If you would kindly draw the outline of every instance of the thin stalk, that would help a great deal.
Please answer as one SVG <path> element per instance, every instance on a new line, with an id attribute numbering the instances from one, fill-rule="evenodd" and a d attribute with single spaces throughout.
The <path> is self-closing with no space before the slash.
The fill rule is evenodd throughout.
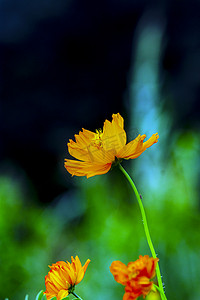
<path id="1" fill-rule="evenodd" d="M 81 300 L 83 299 L 74 292 L 70 293 L 72 294 L 77 298 Z"/>
<path id="2" fill-rule="evenodd" d="M 163 291 L 161 290 L 160 289 L 157 285 L 153 284 L 153 285 L 159 292 L 161 296 L 162 294 L 163 299 L 166 300 L 167 300 L 167 299 Z"/>
<path id="3" fill-rule="evenodd" d="M 119 167 L 122 172 L 125 176 L 129 182 L 136 196 L 140 209 L 143 221 L 144 229 L 148 244 L 153 257 L 154 258 L 156 258 L 156 254 L 152 241 L 149 230 L 147 222 L 146 214 L 144 208 L 140 195 L 133 181 L 129 175 L 121 165 L 120 163 L 119 166 Z M 167 299 L 163 297 L 164 291 L 161 276 L 160 268 L 158 262 L 156 268 L 156 273 L 158 281 L 159 288 L 162 292 L 160 297 L 164 300 Z"/>

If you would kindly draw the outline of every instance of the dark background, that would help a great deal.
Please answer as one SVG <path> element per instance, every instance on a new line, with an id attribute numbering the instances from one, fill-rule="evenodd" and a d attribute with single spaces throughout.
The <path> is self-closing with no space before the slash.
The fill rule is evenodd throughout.
<path id="1" fill-rule="evenodd" d="M 105 118 L 111 119 L 112 113 L 120 112 L 126 114 L 128 110 L 128 105 L 124 106 L 123 95 L 128 85 L 127 76 L 130 68 L 133 39 L 138 22 L 144 13 L 150 10 L 158 19 L 161 15 L 166 22 L 160 65 L 160 83 L 163 94 L 167 93 L 171 96 L 165 99 L 165 107 L 171 111 L 173 115 L 172 121 L 175 128 L 195 127 L 199 125 L 200 41 L 200 3 L 196 1 L 109 1 L 52 1 L 10 1 L 0 1 L 0 123 L 0 148 L 1 168 L 8 168 L 8 162 L 12 165 L 16 165 L 24 170 L 32 181 L 39 197 L 39 201 L 49 202 L 65 188 L 67 184 L 63 178 L 55 181 L 55 173 L 60 173 L 68 139 L 73 137 L 74 131 L 83 127 L 93 130 L 101 125 Z"/>

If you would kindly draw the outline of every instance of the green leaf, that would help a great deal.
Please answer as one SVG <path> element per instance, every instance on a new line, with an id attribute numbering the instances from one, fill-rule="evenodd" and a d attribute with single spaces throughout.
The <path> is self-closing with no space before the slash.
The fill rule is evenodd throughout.
<path id="1" fill-rule="evenodd" d="M 43 290 L 41 290 L 37 295 L 35 300 L 42 300 L 43 298 Z"/>
<path id="2" fill-rule="evenodd" d="M 69 300 L 69 296 L 66 296 L 66 297 L 61 300 Z M 77 300 L 77 298 L 75 299 Z"/>
<path id="3" fill-rule="evenodd" d="M 58 300 L 56 299 L 58 298 L 54 297 L 49 300 Z"/>

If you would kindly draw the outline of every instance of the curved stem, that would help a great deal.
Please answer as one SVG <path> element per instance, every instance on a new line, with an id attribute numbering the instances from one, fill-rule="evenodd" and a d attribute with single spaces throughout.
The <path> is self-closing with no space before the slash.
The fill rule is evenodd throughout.
<path id="1" fill-rule="evenodd" d="M 140 209 L 142 216 L 143 221 L 144 229 L 149 247 L 152 254 L 153 258 L 156 258 L 156 254 L 152 241 L 149 230 L 147 222 L 146 214 L 144 208 L 141 198 L 140 194 L 139 194 L 137 189 L 133 181 L 129 175 L 121 165 L 120 163 L 119 166 L 119 167 L 122 172 L 125 176 L 129 182 L 136 196 Z M 161 276 L 159 265 L 157 262 L 156 271 L 158 282 L 159 288 L 162 292 L 161 294 L 161 298 L 166 300 L 166 296 L 165 299 L 162 295 L 164 292 Z"/>
<path id="2" fill-rule="evenodd" d="M 153 284 L 154 287 L 158 290 L 160 294 L 163 298 L 164 300 L 168 300 L 167 299 L 163 291 L 161 290 L 160 289 L 157 285 Z"/>
<path id="3" fill-rule="evenodd" d="M 74 292 L 70 293 L 72 294 L 77 298 L 81 300 L 83 299 Z"/>

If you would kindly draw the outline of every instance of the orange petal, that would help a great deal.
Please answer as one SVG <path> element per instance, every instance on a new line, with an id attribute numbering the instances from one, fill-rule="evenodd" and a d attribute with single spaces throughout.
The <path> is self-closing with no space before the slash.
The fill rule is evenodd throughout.
<path id="1" fill-rule="evenodd" d="M 149 257 L 148 255 L 143 255 L 145 256 L 140 255 L 138 259 L 136 261 L 128 263 L 127 268 L 128 266 L 128 269 L 132 275 L 132 279 L 135 272 L 136 276 L 134 276 L 134 280 L 137 277 L 145 277 L 149 279 L 152 279 L 155 275 L 156 265 L 159 260 L 158 258 Z"/>
<path id="2" fill-rule="evenodd" d="M 98 164 L 87 162 L 78 161 L 74 160 L 70 160 L 66 159 L 65 161 L 65 165 L 64 165 L 68 172 L 74 176 L 74 175 L 79 176 L 85 176 L 88 178 L 97 175 L 105 174 L 106 173 L 110 170 L 112 163 L 102 164 Z"/>
<path id="3" fill-rule="evenodd" d="M 142 294 L 141 291 L 128 285 L 125 288 L 125 293 L 123 299 L 124 300 L 134 300 L 138 299 L 138 297 Z"/>
<path id="4" fill-rule="evenodd" d="M 126 285 L 129 278 L 129 272 L 127 266 L 120 261 L 113 261 L 110 267 L 110 271 L 113 275 L 115 280 L 119 283 L 123 285 Z"/>

